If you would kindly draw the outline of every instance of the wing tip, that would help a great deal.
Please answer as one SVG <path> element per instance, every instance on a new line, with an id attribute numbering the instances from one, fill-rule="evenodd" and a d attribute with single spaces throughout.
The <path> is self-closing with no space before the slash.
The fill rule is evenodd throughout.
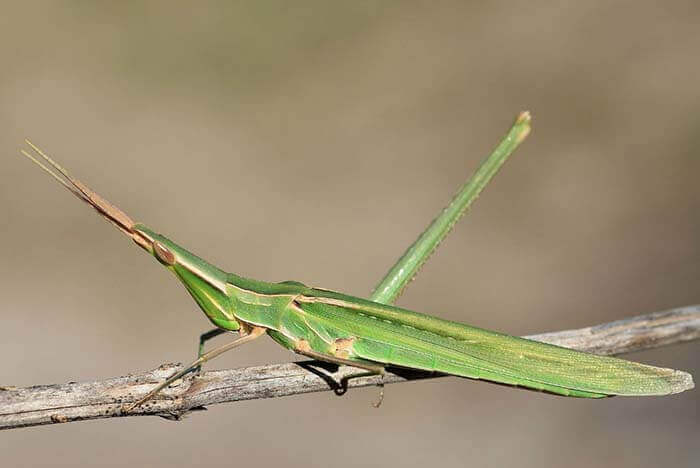
<path id="1" fill-rule="evenodd" d="M 684 371 L 674 370 L 672 374 L 668 377 L 667 381 L 669 385 L 669 390 L 668 394 L 674 394 L 693 389 L 695 387 L 694 382 L 692 375 Z"/>

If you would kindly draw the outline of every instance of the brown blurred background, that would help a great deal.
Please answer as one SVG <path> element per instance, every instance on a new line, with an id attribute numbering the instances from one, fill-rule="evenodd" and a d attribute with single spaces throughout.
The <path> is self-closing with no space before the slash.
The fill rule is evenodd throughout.
<path id="1" fill-rule="evenodd" d="M 17 154 L 27 135 L 127 212 L 228 270 L 270 281 L 291 279 L 364 296 L 507 130 L 518 110 L 529 109 L 534 115 L 534 132 L 400 300 L 401 306 L 516 334 L 572 328 L 700 302 L 699 144 L 700 6 L 697 2 L 390 2 L 196 2 L 5 2 L 0 20 L 0 142 L 3 154 L 0 331 L 1 385 L 27 385 L 106 378 L 194 357 L 197 336 L 210 325 L 181 286 L 157 264 Z M 11 431 L 0 434 L 0 466 L 282 466 L 287 467 L 412 466 L 697 466 L 700 449 L 699 391 L 665 398 L 571 400 L 453 378 L 388 387 L 383 408 L 373 409 L 376 389 L 356 390 L 341 398 L 328 393 L 217 406 L 177 424 L 154 418 L 124 418 Z M 299 359 L 266 339 L 217 360 L 209 366 L 222 368 Z M 629 356 L 645 362 L 689 370 L 700 379 L 699 343 L 691 343 Z"/>

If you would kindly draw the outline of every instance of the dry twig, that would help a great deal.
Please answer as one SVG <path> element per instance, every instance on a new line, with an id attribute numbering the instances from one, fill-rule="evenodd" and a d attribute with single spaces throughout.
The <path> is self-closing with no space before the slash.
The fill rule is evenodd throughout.
<path id="1" fill-rule="evenodd" d="M 329 366 L 315 361 L 300 362 L 206 372 L 196 377 L 191 376 L 165 390 L 157 400 L 152 400 L 129 414 L 123 414 L 123 406 L 138 399 L 183 366 L 174 364 L 166 364 L 152 371 L 99 381 L 25 387 L 0 387 L 0 429 L 7 429 L 92 419 L 140 415 L 156 415 L 177 420 L 188 412 L 215 404 L 242 400 L 278 397 L 303 393 L 333 390 L 341 394 L 343 389 L 338 383 L 346 376 L 357 371 L 353 368 Z M 688 341 L 700 338 L 700 304 L 636 317 L 585 328 L 540 334 L 526 337 L 531 339 L 598 354 L 614 355 Z M 436 374 L 395 369 L 384 377 L 384 383 L 395 383 L 441 376 Z M 348 387 L 376 385 L 379 381 L 376 376 L 349 380 Z"/>

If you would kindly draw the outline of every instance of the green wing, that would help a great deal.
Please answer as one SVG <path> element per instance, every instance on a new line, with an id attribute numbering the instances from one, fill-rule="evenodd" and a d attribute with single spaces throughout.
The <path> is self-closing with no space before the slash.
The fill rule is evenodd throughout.
<path id="1" fill-rule="evenodd" d="M 300 297 L 297 302 L 307 323 L 321 339 L 329 343 L 338 338 L 354 338 L 351 357 L 399 366 L 438 372 L 530 388 L 568 396 L 596 398 L 612 395 L 663 395 L 681 392 L 693 387 L 692 377 L 685 372 L 651 366 L 615 358 L 590 354 L 507 335 L 323 290 L 313 290 L 312 295 Z"/>

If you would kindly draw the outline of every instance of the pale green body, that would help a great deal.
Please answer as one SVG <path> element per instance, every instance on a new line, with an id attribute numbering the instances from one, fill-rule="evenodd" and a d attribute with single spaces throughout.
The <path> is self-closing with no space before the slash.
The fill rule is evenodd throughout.
<path id="1" fill-rule="evenodd" d="M 174 254 L 177 264 L 168 267 L 177 275 L 212 322 L 218 327 L 237 331 L 241 323 L 266 328 L 269 336 L 290 350 L 298 350 L 300 342 L 308 343 L 311 350 L 332 358 L 337 357 L 365 363 L 377 363 L 438 372 L 536 389 L 567 396 L 600 397 L 611 395 L 660 395 L 673 393 L 687 381 L 687 373 L 655 367 L 615 358 L 593 355 L 478 328 L 335 292 L 306 286 L 296 282 L 270 283 L 245 278 L 219 270 L 162 236 L 141 225 L 135 225 L 136 229 L 158 242 Z M 339 350 L 338 342 L 345 345 Z"/>
<path id="2" fill-rule="evenodd" d="M 242 336 L 237 341 L 203 355 L 188 368 L 173 376 L 131 407 L 141 404 L 169 383 L 217 355 L 266 333 L 285 348 L 313 357 L 341 364 L 350 364 L 372 372 L 383 372 L 385 366 L 396 366 L 444 373 L 535 389 L 567 396 L 597 398 L 612 395 L 662 395 L 676 393 L 693 387 L 692 377 L 685 372 L 650 366 L 620 359 L 593 355 L 503 334 L 406 310 L 390 305 L 408 283 L 511 153 L 529 132 L 530 114 L 522 113 L 507 136 L 442 212 L 391 269 L 368 300 L 323 289 L 309 287 L 297 282 L 270 283 L 249 279 L 218 269 L 165 237 L 135 221 L 76 179 L 34 146 L 29 143 L 60 175 L 26 153 L 78 197 L 90 205 L 175 274 L 182 282 L 212 323 L 221 330 L 240 331 Z"/>

